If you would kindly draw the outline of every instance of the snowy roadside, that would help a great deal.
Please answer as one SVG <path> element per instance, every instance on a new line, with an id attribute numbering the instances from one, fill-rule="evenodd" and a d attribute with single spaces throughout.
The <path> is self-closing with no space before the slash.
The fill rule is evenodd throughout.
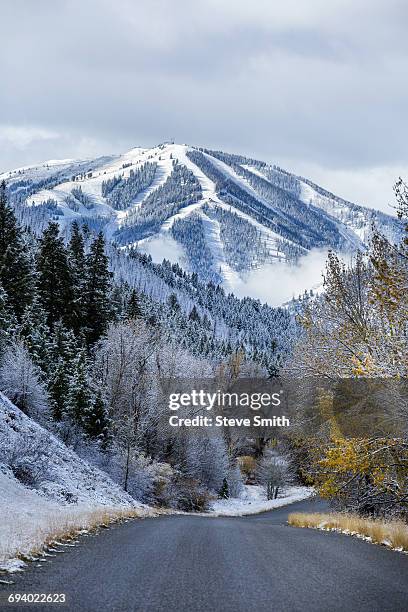
<path id="1" fill-rule="evenodd" d="M 51 433 L 32 420 L 0 393 L 0 571 L 17 571 L 23 567 L 25 560 L 41 557 L 57 541 L 75 539 L 80 532 L 90 531 L 118 520 L 156 515 L 156 511 L 136 501 L 102 471 L 86 462 Z"/>
<path id="2" fill-rule="evenodd" d="M 244 490 L 240 498 L 233 498 L 218 500 L 212 503 L 209 514 L 213 516 L 242 516 L 260 513 L 293 503 L 311 497 L 315 490 L 311 487 L 298 486 L 296 487 L 285 487 L 279 495 L 277 499 L 271 500 L 267 500 L 265 491 L 263 487 L 256 485 L 245 485 Z"/>
<path id="3" fill-rule="evenodd" d="M 97 502 L 63 505 L 55 501 L 50 500 L 33 490 L 28 489 L 12 477 L 0 471 L 0 488 L 1 492 L 0 509 L 0 572 L 10 572 L 22 570 L 26 561 L 43 556 L 46 548 L 53 545 L 60 540 L 75 539 L 78 535 L 115 521 L 130 518 L 154 516 L 158 513 L 154 510 L 137 502 L 133 504 L 103 505 Z"/>

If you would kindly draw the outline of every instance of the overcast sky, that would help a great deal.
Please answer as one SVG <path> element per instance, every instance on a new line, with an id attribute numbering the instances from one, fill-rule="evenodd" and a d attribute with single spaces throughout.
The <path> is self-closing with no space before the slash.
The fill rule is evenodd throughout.
<path id="1" fill-rule="evenodd" d="M 123 151 L 136 145 L 150 146 L 171 138 L 179 142 L 238 152 L 277 164 L 309 177 L 343 197 L 386 210 L 392 201 L 392 184 L 400 174 L 408 178 L 407 113 L 408 85 L 408 4 L 406 0 L 23 0 L 2 0 L 0 8 L 1 33 L 0 48 L 0 171 L 46 159 L 86 156 Z"/>

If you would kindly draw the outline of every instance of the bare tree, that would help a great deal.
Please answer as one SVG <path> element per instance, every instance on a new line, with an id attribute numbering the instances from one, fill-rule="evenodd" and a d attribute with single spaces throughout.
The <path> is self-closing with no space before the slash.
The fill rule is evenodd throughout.
<path id="1" fill-rule="evenodd" d="M 290 483 L 291 477 L 287 462 L 284 458 L 272 455 L 265 455 L 260 462 L 257 473 L 258 481 L 265 486 L 268 500 L 276 499 L 280 488 Z"/>

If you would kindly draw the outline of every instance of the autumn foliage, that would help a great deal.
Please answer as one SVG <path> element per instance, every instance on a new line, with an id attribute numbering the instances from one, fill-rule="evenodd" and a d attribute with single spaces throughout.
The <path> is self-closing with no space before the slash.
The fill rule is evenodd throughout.
<path id="1" fill-rule="evenodd" d="M 403 381 L 408 378 L 408 189 L 400 180 L 396 186 L 398 216 L 407 222 L 399 244 L 393 244 L 374 228 L 368 252 L 358 252 L 350 265 L 345 264 L 337 254 L 329 253 L 324 281 L 324 294 L 311 303 L 299 319 L 305 332 L 286 371 L 301 380 L 305 377 L 348 380 L 365 379 L 379 381 L 377 386 L 386 388 L 390 381 Z M 333 406 L 333 398 L 324 393 L 318 398 L 315 409 L 323 418 L 325 425 L 319 429 L 313 439 L 303 441 L 310 446 L 306 462 L 300 467 L 316 485 L 321 496 L 331 499 L 338 507 L 356 511 L 360 514 L 380 515 L 397 514 L 406 518 L 408 513 L 408 399 L 404 393 L 394 395 L 384 393 L 383 416 L 372 421 L 372 430 L 361 435 L 355 418 L 356 430 L 345 434 Z M 363 411 L 358 415 L 362 422 L 366 416 Z M 299 448 L 300 444 L 298 439 L 294 446 Z M 390 413 L 394 420 L 390 423 Z"/>

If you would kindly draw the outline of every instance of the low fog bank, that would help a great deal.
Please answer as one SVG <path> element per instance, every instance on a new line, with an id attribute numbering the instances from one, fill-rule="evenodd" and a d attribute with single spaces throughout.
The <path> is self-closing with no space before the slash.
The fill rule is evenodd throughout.
<path id="1" fill-rule="evenodd" d="M 173 263 L 178 262 L 183 265 L 185 258 L 185 253 L 181 246 L 168 234 L 161 234 L 151 239 L 149 239 L 138 245 L 139 250 L 150 255 L 155 263 L 162 263 L 163 259 L 167 259 Z"/>
<path id="2" fill-rule="evenodd" d="M 234 293 L 239 297 L 247 296 L 256 298 L 273 306 L 278 306 L 311 289 L 320 290 L 323 282 L 323 275 L 328 251 L 315 249 L 300 258 L 297 265 L 291 265 L 284 263 L 267 264 L 249 273 L 247 277 L 234 286 Z"/>

